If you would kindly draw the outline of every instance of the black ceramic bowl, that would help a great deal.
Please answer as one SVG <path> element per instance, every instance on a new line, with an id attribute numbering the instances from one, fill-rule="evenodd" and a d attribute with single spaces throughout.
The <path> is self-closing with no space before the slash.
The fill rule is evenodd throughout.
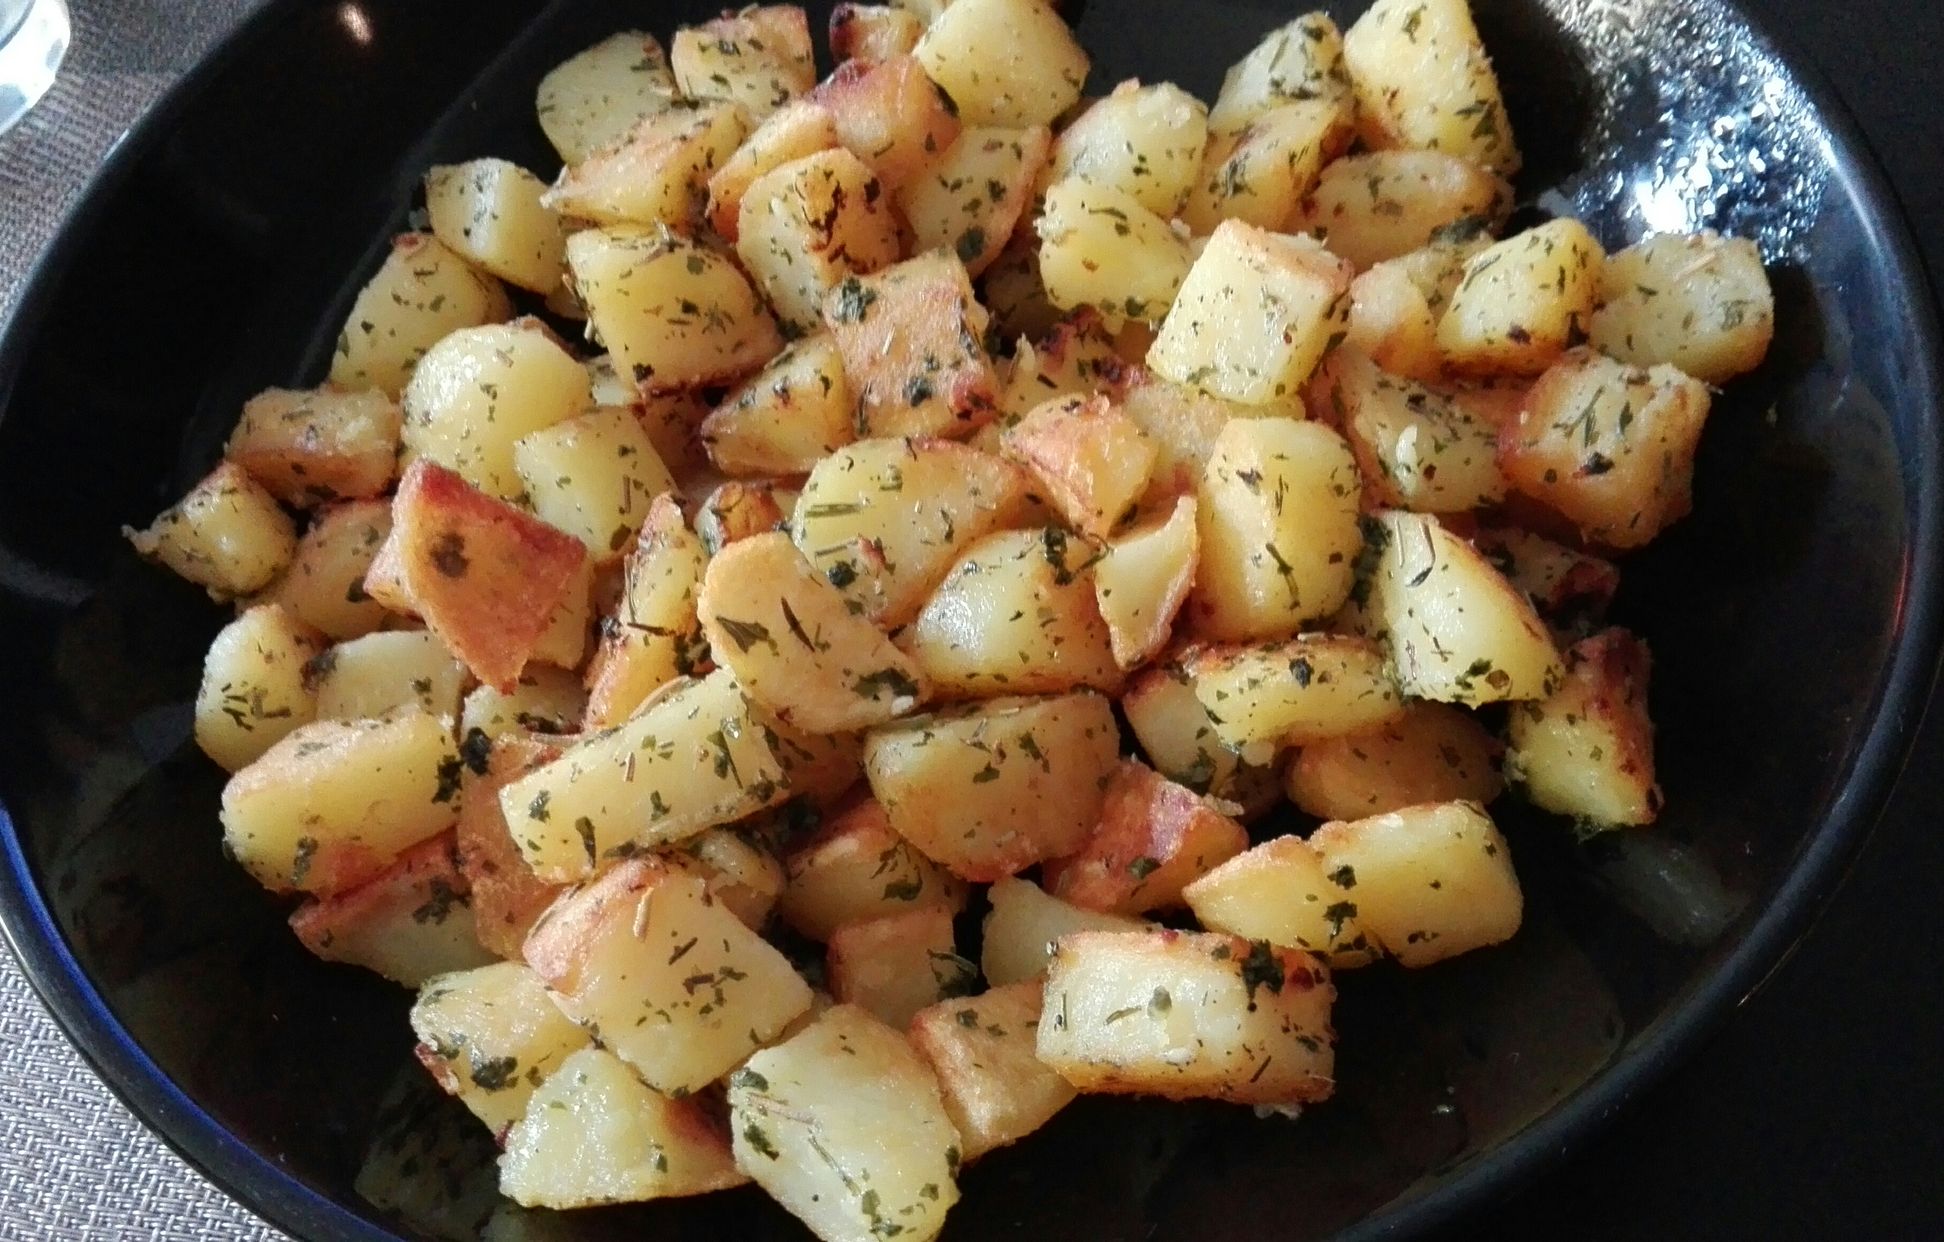
<path id="1" fill-rule="evenodd" d="M 1242 1110 L 1083 1100 L 1032 1141 L 971 1169 L 950 1236 L 1205 1239 L 1363 1237 L 1422 1225 L 1497 1190 L 1580 1137 L 1724 1015 L 1787 951 L 1885 800 L 1928 692 L 1937 645 L 1940 410 L 1930 300 L 1881 180 L 1828 93 L 1718 0 L 1475 0 L 1529 158 L 1521 197 L 1535 212 L 1572 209 L 1615 247 L 1647 231 L 1711 226 L 1760 239 L 1775 276 L 1779 331 L 1769 364 L 1719 401 L 1700 456 L 1697 513 L 1627 566 L 1620 614 L 1653 639 L 1666 815 L 1660 827 L 1576 847 L 1560 824 L 1505 815 L 1530 902 L 1526 927 L 1510 945 L 1413 976 L 1378 967 L 1342 980 L 1340 1094 L 1295 1124 L 1258 1123 Z M 139 1114 L 216 1181 L 287 1230 L 309 1237 L 473 1236 L 497 1212 L 497 1237 L 792 1238 L 796 1227 L 752 1191 L 692 1203 L 558 1217 L 512 1212 L 493 1197 L 490 1143 L 412 1065 L 401 991 L 298 950 L 278 906 L 221 856 L 215 812 L 220 776 L 188 740 L 200 656 L 223 614 L 192 589 L 136 562 L 116 531 L 147 518 L 208 468 L 243 398 L 262 386 L 318 379 L 335 324 L 409 206 L 428 162 L 493 153 L 549 164 L 530 110 L 536 78 L 558 59 L 624 23 L 663 31 L 716 5 L 460 0 L 327 4 L 272 0 L 122 143 L 26 291 L 0 353 L 0 919 L 28 974 L 83 1052 Z M 1226 67 L 1291 6 L 1247 1 L 1092 0 L 1078 18 L 1099 88 L 1131 74 L 1212 95 Z"/>

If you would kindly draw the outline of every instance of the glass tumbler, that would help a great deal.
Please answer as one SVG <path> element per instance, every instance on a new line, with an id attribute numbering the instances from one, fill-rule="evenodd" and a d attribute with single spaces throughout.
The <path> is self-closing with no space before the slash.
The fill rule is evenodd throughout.
<path id="1" fill-rule="evenodd" d="M 8 130 L 34 106 L 51 86 L 68 47 L 71 23 L 65 0 L 0 0 L 0 134 Z"/>

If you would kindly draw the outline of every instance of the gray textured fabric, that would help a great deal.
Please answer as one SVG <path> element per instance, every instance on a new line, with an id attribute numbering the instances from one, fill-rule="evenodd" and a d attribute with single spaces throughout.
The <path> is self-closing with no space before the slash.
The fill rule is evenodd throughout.
<path id="1" fill-rule="evenodd" d="M 283 1237 L 224 1196 L 149 1134 L 107 1091 L 64 1040 L 8 956 L 0 951 L 0 1242 L 82 1239 L 235 1240 Z M 254 0 L 72 0 L 75 42 L 57 84 L 32 115 L 0 141 L 0 317 L 12 307 L 21 280 L 106 150 L 153 99 L 253 5 Z"/>

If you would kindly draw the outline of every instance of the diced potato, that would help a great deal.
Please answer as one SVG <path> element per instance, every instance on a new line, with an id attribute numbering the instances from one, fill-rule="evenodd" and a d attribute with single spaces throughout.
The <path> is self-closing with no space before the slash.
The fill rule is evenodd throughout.
<path id="1" fill-rule="evenodd" d="M 774 737 L 752 714 L 751 704 L 726 670 L 702 680 L 673 683 L 615 729 L 588 737 L 555 761 L 501 790 L 501 806 L 525 857 L 537 873 L 551 882 L 586 877 L 607 859 L 675 842 L 783 801 L 789 791 Z"/>
<path id="2" fill-rule="evenodd" d="M 1537 806 L 1576 818 L 1588 830 L 1653 823 L 1663 800 L 1655 779 L 1652 723 L 1647 713 L 1651 660 L 1646 644 L 1624 629 L 1609 628 L 1571 647 L 1560 688 L 1546 699 L 1516 706 L 1510 716 L 1507 771 Z"/>
<path id="3" fill-rule="evenodd" d="M 299 727 L 230 779 L 223 792 L 221 816 L 228 850 L 266 888 L 327 895 L 349 889 L 383 872 L 404 851 L 452 826 L 461 768 L 447 722 L 418 712 L 407 712 L 383 720 L 321 721 Z"/>
<path id="4" fill-rule="evenodd" d="M 686 495 L 703 491 L 720 477 L 708 459 L 699 437 L 699 427 L 711 408 L 703 391 L 668 391 L 637 397 L 629 404 L 660 457 Z"/>
<path id="5" fill-rule="evenodd" d="M 1774 299 L 1759 251 L 1752 241 L 1705 232 L 1653 236 L 1609 257 L 1602 271 L 1601 307 L 1591 319 L 1590 344 L 1604 354 L 1639 367 L 1670 364 L 1703 383 L 1719 385 L 1760 365 L 1774 335 Z"/>
<path id="6" fill-rule="evenodd" d="M 587 1034 L 560 1013 L 531 969 L 517 962 L 500 962 L 429 979 L 411 1009 L 410 1022 L 418 1041 L 417 1056 L 444 1090 L 460 1099 L 497 1137 L 520 1119 L 536 1089 L 566 1058 L 589 1044 Z"/>
<path id="7" fill-rule="evenodd" d="M 953 102 L 928 75 L 913 56 L 897 56 L 872 64 L 853 60 L 841 64 L 815 91 L 813 99 L 829 111 L 840 143 L 869 164 L 888 190 L 896 191 L 919 175 L 957 139 L 962 124 Z"/>
<path id="8" fill-rule="evenodd" d="M 1480 530 L 1473 543 L 1506 577 L 1508 581 L 1525 593 L 1542 615 L 1558 623 L 1600 620 L 1619 588 L 1620 572 L 1612 562 L 1513 527 L 1503 527 Z"/>
<path id="9" fill-rule="evenodd" d="M 1051 896 L 1029 880 L 1001 878 L 988 889 L 990 909 L 982 925 L 982 970 L 990 987 L 996 989 L 1039 979 L 1045 972 L 1056 940 L 1078 931 L 1138 932 L 1152 929 L 1154 925 L 1142 919 L 1089 910 Z"/>
<path id="10" fill-rule="evenodd" d="M 1468 374 L 1536 375 L 1554 363 L 1564 351 L 1586 340 L 1601 286 L 1604 257 L 1600 245 L 1579 221 L 1565 217 L 1498 242 L 1471 259 L 1438 326 L 1438 342 L 1449 368 Z"/>
<path id="11" fill-rule="evenodd" d="M 1338 433 L 1319 423 L 1273 418 L 1235 419 L 1222 430 L 1200 480 L 1198 518 L 1200 548 L 1196 586 L 1189 608 L 1198 632 L 1215 639 L 1238 640 L 1280 637 L 1337 611 L 1353 585 L 1354 560 L 1362 542 L 1358 526 L 1360 475 L 1350 449 Z"/>
<path id="12" fill-rule="evenodd" d="M 293 560 L 297 542 L 293 523 L 271 495 L 232 461 L 224 461 L 144 530 L 122 529 L 136 552 L 208 591 L 212 598 L 223 599 L 245 596 L 267 585 Z"/>
<path id="13" fill-rule="evenodd" d="M 1327 14 L 1314 11 L 1270 32 L 1240 61 L 1229 69 L 1208 118 L 1210 131 L 1220 134 L 1235 133 L 1261 113 L 1286 101 L 1323 100 L 1345 105 L 1352 102 L 1351 84 L 1344 64 L 1340 30 Z"/>
<path id="14" fill-rule="evenodd" d="M 1518 930 L 1522 915 L 1522 896 L 1504 839 L 1483 809 L 1467 801 L 1421 805 L 1351 822 L 1323 824 L 1309 839 L 1328 873 L 1350 892 L 1356 916 L 1366 933 L 1406 967 L 1415 968 L 1509 939 Z"/>
<path id="15" fill-rule="evenodd" d="M 444 465 L 483 491 L 509 501 L 523 496 L 524 485 L 516 469 L 514 444 L 523 437 L 577 415 L 590 405 L 590 384 L 586 371 L 539 320 L 523 320 L 456 331 L 435 344 L 416 368 L 403 396 L 403 443 L 413 458 Z"/>
<path id="16" fill-rule="evenodd" d="M 1022 217 L 1047 161 L 1051 143 L 1050 133 L 1043 125 L 1024 128 L 968 127 L 922 176 L 909 180 L 898 194 L 899 209 L 912 228 L 916 250 L 947 249 L 957 254 L 970 275 L 977 276 L 996 259 Z"/>
<path id="17" fill-rule="evenodd" d="M 591 46 L 550 71 L 540 82 L 535 103 L 540 126 L 566 165 L 575 165 L 622 140 L 642 119 L 671 107 L 680 96 L 661 43 L 652 35 L 638 31 L 623 31 Z"/>
<path id="18" fill-rule="evenodd" d="M 324 649 L 323 636 L 279 604 L 253 606 L 219 632 L 206 655 L 194 711 L 194 733 L 199 748 L 226 771 L 235 772 L 254 761 L 292 731 L 316 718 L 318 700 L 306 674 L 307 664 Z"/>
<path id="19" fill-rule="evenodd" d="M 568 239 L 567 253 L 570 275 L 587 308 L 592 328 L 612 354 L 616 368 L 646 394 L 654 394 L 732 382 L 761 367 L 783 344 L 774 321 L 752 287 L 727 257 L 686 238 L 661 230 L 613 228 L 580 231 Z"/>
<path id="20" fill-rule="evenodd" d="M 1245 760 L 1240 750 L 1222 739 L 1212 718 L 1196 696 L 1192 681 L 1179 666 L 1163 665 L 1146 669 L 1129 682 L 1120 705 L 1148 761 L 1167 778 L 1197 791 L 1243 806 L 1245 814 L 1259 812 L 1280 796 L 1273 772 L 1263 763 Z"/>
<path id="21" fill-rule="evenodd" d="M 1585 349 L 1567 354 L 1535 384 L 1515 416 L 1499 429 L 1498 463 L 1513 489 L 1542 503 L 1576 525 L 1587 540 L 1626 550 L 1644 545 L 1691 510 L 1694 456 L 1712 403 L 1707 386 L 1666 365 L 1640 370 Z"/>
<path id="22" fill-rule="evenodd" d="M 1119 83 L 1107 97 L 1092 104 L 1061 132 L 1053 147 L 1048 179 L 1052 184 L 1070 178 L 1121 190 L 1158 217 L 1169 220 L 1179 211 L 1199 170 L 1208 132 L 1208 106 L 1171 83 L 1143 85 L 1134 79 Z"/>
<path id="23" fill-rule="evenodd" d="M 1246 405 L 1272 405 L 1298 392 L 1343 326 L 1351 268 L 1311 239 L 1266 232 L 1239 221 L 1227 220 L 1218 225 L 1184 281 L 1147 357 L 1148 365 L 1161 376 Z"/>
<path id="24" fill-rule="evenodd" d="M 1247 407 L 1156 376 L 1138 364 L 1122 371 L 1117 389 L 1121 408 L 1154 442 L 1158 450 L 1149 502 L 1193 491 L 1224 427 L 1233 419 L 1273 412 L 1297 413 L 1296 409 Z"/>
<path id="25" fill-rule="evenodd" d="M 409 988 L 417 988 L 433 976 L 485 966 L 493 957 L 478 943 L 468 889 L 459 867 L 453 837 L 446 833 L 405 850 L 386 871 L 355 888 L 307 900 L 288 920 L 299 942 L 322 960 L 361 966 Z"/>
<path id="26" fill-rule="evenodd" d="M 816 84 L 816 67 L 805 10 L 795 5 L 751 6 L 696 26 L 677 29 L 670 46 L 670 64 L 681 92 L 692 99 L 726 99 L 739 104 L 759 121 Z"/>
<path id="27" fill-rule="evenodd" d="M 407 469 L 393 503 L 393 527 L 367 576 L 366 588 L 391 606 L 395 595 L 483 682 L 507 690 L 513 685 L 582 568 L 586 556 L 580 542 L 472 486 L 455 473 L 423 459 Z"/>
<path id="28" fill-rule="evenodd" d="M 702 1194 L 741 1185 L 747 1180 L 734 1167 L 728 1135 L 702 1104 L 652 1091 L 623 1060 L 605 1049 L 587 1048 L 571 1054 L 534 1092 L 526 1110 L 505 1136 L 506 1149 L 500 1163 L 500 1192 L 521 1205 L 559 1210 Z"/>
<path id="29" fill-rule="evenodd" d="M 968 124 L 1021 126 L 1049 124 L 1079 100 L 1091 61 L 1052 5 L 1043 0 L 955 0 L 929 24 L 914 53 L 929 75 L 951 96 Z"/>
<path id="30" fill-rule="evenodd" d="M 1037 1040 L 1037 1056 L 1084 1093 L 1120 1093 L 1276 1105 L 1303 1104 L 1327 1099 L 1334 1089 L 1334 1035 L 1328 1021 L 1335 994 L 1326 965 L 1306 952 L 1220 934 L 1158 930 L 1150 932 L 1078 932 L 1059 939 L 1050 964 Z"/>
<path id="31" fill-rule="evenodd" d="M 1322 364 L 1309 383 L 1311 393 L 1328 386 L 1330 362 L 1348 350 L 1357 350 L 1393 376 L 1434 383 L 1443 376 L 1443 358 L 1437 344 L 1437 316 L 1421 291 L 1402 267 L 1393 262 L 1382 262 L 1357 276 L 1350 286 L 1348 319 L 1344 345 Z M 1317 406 L 1321 415 L 1342 423 L 1342 417 L 1311 396 L 1311 404 Z"/>
<path id="32" fill-rule="evenodd" d="M 1001 446 L 1006 455 L 1021 463 L 1068 524 L 1093 539 L 1105 540 L 1145 493 L 1158 452 L 1145 433 L 1108 398 L 1072 396 L 1046 401 L 1004 432 Z"/>
<path id="33" fill-rule="evenodd" d="M 333 500 L 372 497 L 386 492 L 395 476 L 402 415 L 396 402 L 380 391 L 297 390 L 272 388 L 247 401 L 224 454 L 280 500 L 302 509 Z"/>
<path id="34" fill-rule="evenodd" d="M 1508 177 L 1519 170 L 1521 159 L 1504 107 L 1499 84 L 1471 16 L 1468 0 L 1377 0 L 1343 37 L 1344 61 L 1355 90 L 1360 125 L 1366 145 L 1378 149 L 1400 147 L 1446 151 Z"/>
<path id="35" fill-rule="evenodd" d="M 729 474 L 767 476 L 806 474 L 827 455 L 852 441 L 854 401 L 835 342 L 828 333 L 821 332 L 794 342 L 717 406 L 702 423 L 699 434 L 713 464 Z"/>
<path id="36" fill-rule="evenodd" d="M 1192 496 L 1182 496 L 1164 519 L 1147 523 L 1112 542 L 1092 572 L 1097 606 L 1108 628 L 1112 653 L 1122 670 L 1132 670 L 1149 661 L 1167 645 L 1177 613 L 1185 603 L 1196 576 L 1198 557 L 1197 503 Z"/>
<path id="37" fill-rule="evenodd" d="M 767 849 L 752 841 L 750 835 L 726 828 L 712 828 L 685 843 L 679 854 L 691 861 L 703 878 L 710 897 L 730 910 L 746 927 L 759 932 L 765 927 L 786 882 L 780 862 Z"/>
<path id="38" fill-rule="evenodd" d="M 925 27 L 925 19 L 908 9 L 888 4 L 863 4 L 846 2 L 835 5 L 830 18 L 828 33 L 833 56 L 839 61 L 854 60 L 870 63 L 908 54 L 916 47 Z"/>
<path id="39" fill-rule="evenodd" d="M 1036 336 L 1051 329 L 1061 317 L 1061 312 L 1049 300 L 1039 274 L 1037 236 L 1023 230 L 1015 233 L 983 276 L 982 295 L 1002 340 Z"/>
<path id="40" fill-rule="evenodd" d="M 816 152 L 781 165 L 757 178 L 748 186 L 738 224 L 737 255 L 761 286 L 777 316 L 792 332 L 808 332 L 819 326 L 825 295 L 846 277 L 873 272 L 899 259 L 898 226 L 882 187 L 870 168 L 848 149 L 838 148 Z"/>
<path id="41" fill-rule="evenodd" d="M 1353 968 L 1374 960 L 1380 950 L 1370 942 L 1359 921 L 1353 891 L 1342 881 L 1355 879 L 1353 875 L 1327 872 L 1319 854 L 1299 836 L 1279 836 L 1243 852 L 1188 885 L 1182 895 L 1198 922 L 1211 931 L 1311 952 L 1325 958 L 1333 969 Z"/>
<path id="42" fill-rule="evenodd" d="M 1327 386 L 1329 408 L 1353 452 L 1369 498 L 1377 505 L 1436 513 L 1462 513 L 1500 501 L 1506 488 L 1497 463 L 1498 427 L 1475 416 L 1454 397 L 1412 380 L 1388 374 L 1359 350 L 1347 346 L 1334 352 L 1317 375 L 1316 386 Z"/>
<path id="43" fill-rule="evenodd" d="M 718 234 L 733 244 L 738 239 L 741 208 L 750 186 L 762 176 L 794 160 L 838 146 L 838 133 L 830 110 L 813 100 L 797 100 L 772 113 L 750 133 L 739 148 L 709 177 L 707 219 Z"/>
<path id="44" fill-rule="evenodd" d="M 1310 633 L 1267 646 L 1203 648 L 1184 661 L 1185 671 L 1218 736 L 1239 749 L 1262 743 L 1296 745 L 1363 731 L 1399 715 L 1403 708 L 1381 647 L 1368 639 L 1346 635 Z"/>
<path id="45" fill-rule="evenodd" d="M 1036 1053 L 1037 1029 L 1041 1017 L 1042 987 L 1034 980 L 993 989 L 979 996 L 941 1002 L 920 1012 L 910 1023 L 909 1039 L 937 1076 L 946 1110 L 961 1139 L 962 1157 L 968 1162 L 996 1149 L 1016 1142 L 1045 1124 L 1077 1094 L 1065 1080 L 1038 1060 Z"/>
<path id="46" fill-rule="evenodd" d="M 468 678 L 467 670 L 429 630 L 410 630 L 374 633 L 337 644 L 314 658 L 306 672 L 314 691 L 317 719 L 350 720 L 378 717 L 404 706 L 456 722 Z"/>
<path id="47" fill-rule="evenodd" d="M 507 960 L 522 960 L 525 937 L 562 890 L 563 886 L 543 880 L 532 872 L 510 830 L 497 795 L 504 786 L 557 759 L 562 751 L 555 740 L 514 732 L 494 739 L 468 732 L 460 750 L 465 765 L 461 774 L 459 820 L 456 831 L 460 866 L 471 888 L 477 937 L 483 946 Z"/>
<path id="48" fill-rule="evenodd" d="M 585 727 L 594 731 L 618 726 L 654 692 L 678 677 L 694 673 L 706 651 L 696 614 L 696 603 L 707 557 L 700 539 L 686 526 L 679 506 L 671 495 L 657 496 L 626 566 L 623 595 L 611 624 L 604 625 L 600 646 L 588 676 L 589 698 Z"/>
<path id="49" fill-rule="evenodd" d="M 396 238 L 384 263 L 360 292 L 337 339 L 329 376 L 331 384 L 346 389 L 376 389 L 395 396 L 403 390 L 416 364 L 431 347 L 455 330 L 506 320 L 513 310 L 504 290 L 493 277 L 478 272 L 430 233 L 405 233 Z"/>
<path id="50" fill-rule="evenodd" d="M 606 406 L 524 435 L 512 444 L 512 461 L 535 513 L 548 523 L 578 538 L 598 560 L 618 555 L 645 522 L 653 498 L 674 489 L 674 482 L 640 423 L 627 408 Z"/>
<path id="51" fill-rule="evenodd" d="M 988 320 L 972 290 L 963 264 L 954 255 L 933 251 L 867 276 L 848 276 L 828 293 L 822 308 L 858 400 L 857 419 L 860 434 L 875 436 L 966 435 L 992 418 L 998 389 L 983 342 Z"/>
<path id="52" fill-rule="evenodd" d="M 1045 403 L 1059 397 L 1092 395 L 1096 390 L 1113 388 L 1124 369 L 1115 352 L 1113 335 L 1105 329 L 1103 317 L 1089 307 L 1065 316 L 1036 338 L 1017 341 L 1014 356 L 1002 364 L 1001 419 L 981 433 L 993 437 L 995 447 L 999 434 Z"/>
<path id="53" fill-rule="evenodd" d="M 292 615 L 332 639 L 343 640 L 373 631 L 385 624 L 389 613 L 364 588 L 364 577 L 391 528 L 390 504 L 385 500 L 347 502 L 319 509 L 297 544 L 289 569 L 259 599 L 281 605 Z"/>
<path id="54" fill-rule="evenodd" d="M 501 159 L 487 158 L 429 168 L 423 185 L 432 234 L 463 258 L 508 283 L 546 296 L 560 286 L 563 267 L 565 235 L 560 218 L 541 201 L 547 185 L 527 169 Z"/>
<path id="55" fill-rule="evenodd" d="M 907 1242 L 929 1242 L 943 1226 L 946 1213 L 958 1197 L 955 1178 L 963 1153 L 932 1072 L 902 1036 L 855 1006 L 840 1005 L 826 1011 L 784 1043 L 758 1052 L 728 1080 L 735 1163 L 824 1242 L 864 1242 L 893 1235 Z"/>
<path id="56" fill-rule="evenodd" d="M 605 226 L 668 226 L 687 230 L 700 218 L 705 205 L 709 178 L 729 159 L 748 132 L 748 117 L 736 104 L 720 101 L 681 102 L 641 120 L 621 141 L 568 168 L 542 198 L 543 207 L 564 216 Z M 585 301 L 586 291 L 577 284 L 575 289 Z"/>
<path id="57" fill-rule="evenodd" d="M 914 909 L 938 909 L 953 915 L 963 909 L 967 898 L 967 885 L 917 851 L 894 832 L 880 802 L 866 798 L 827 822 L 816 835 L 793 850 L 785 860 L 787 882 L 780 899 L 780 915 L 794 930 L 814 940 L 825 941 L 841 926 Z"/>
<path id="58" fill-rule="evenodd" d="M 684 1095 L 706 1086 L 775 1036 L 811 1005 L 811 991 L 783 956 L 708 895 L 703 878 L 652 859 L 627 859 L 556 903 L 533 929 L 526 943 L 525 956 L 563 1010 L 663 1094 Z"/>
<path id="59" fill-rule="evenodd" d="M 1371 582 L 1370 607 L 1387 639 L 1399 687 L 1410 697 L 1475 705 L 1488 702 L 1544 698 L 1556 687 L 1560 673 L 1559 653 L 1530 603 L 1475 549 L 1432 516 L 1389 512 L 1378 514 L 1380 556 Z"/>
<path id="60" fill-rule="evenodd" d="M 1325 167 L 1295 223 L 1301 230 L 1315 234 L 1335 253 L 1351 262 L 1361 272 L 1380 262 L 1402 256 L 1430 244 L 1442 230 L 1473 220 L 1489 229 L 1503 222 L 1512 202 L 1512 188 L 1503 178 L 1458 156 L 1437 150 L 1379 150 L 1339 159 Z"/>
<path id="61" fill-rule="evenodd" d="M 1118 761 L 1118 731 L 1108 699 L 1087 690 L 1054 697 L 997 700 L 883 726 L 866 737 L 864 760 L 872 792 L 883 805 L 894 830 L 931 858 L 967 880 L 985 883 L 1014 873 L 1041 860 L 1075 853 L 1097 821 L 1108 780 Z"/>
<path id="62" fill-rule="evenodd" d="M 1182 889 L 1190 882 L 1249 846 L 1244 828 L 1193 791 L 1172 782 L 1137 760 L 1123 760 L 1107 789 L 1099 825 L 1079 852 L 1047 863 L 1042 874 L 1053 896 L 1084 908 L 1122 914 L 1140 914 L 1181 905 Z"/>
<path id="63" fill-rule="evenodd" d="M 846 599 L 800 555 L 786 534 L 779 532 L 744 539 L 721 551 L 708 564 L 697 611 L 718 665 L 730 669 L 749 696 L 796 727 L 819 734 L 856 731 L 888 721 L 921 705 L 930 696 L 920 664 L 896 648 L 870 621 L 848 609 Z"/>
<path id="64" fill-rule="evenodd" d="M 944 999 L 966 996 L 977 990 L 978 968 L 955 952 L 951 911 L 935 907 L 910 910 L 837 927 L 829 937 L 827 970 L 831 990 L 838 1003 L 857 1005 L 891 1026 L 902 1030 L 918 1012 Z"/>
<path id="65" fill-rule="evenodd" d="M 1350 109 L 1340 100 L 1322 98 L 1276 103 L 1262 111 L 1236 131 L 1212 138 L 1181 217 L 1198 234 L 1209 233 L 1224 219 L 1235 219 L 1272 231 L 1282 229 L 1296 220 L 1304 197 L 1315 187 L 1322 169 L 1348 146 L 1352 135 Z"/>
<path id="66" fill-rule="evenodd" d="M 1058 527 L 991 534 L 967 550 L 925 605 L 902 641 L 931 688 L 944 698 L 1050 693 L 1086 686 L 1113 693 L 1119 687 L 1122 672 L 1113 655 L 1110 635 L 1098 608 L 1089 569 L 1095 555 L 1090 546 L 1071 539 Z"/>
<path id="67" fill-rule="evenodd" d="M 1040 239 L 1039 273 L 1052 304 L 1065 309 L 1091 305 L 1107 315 L 1144 320 L 1158 319 L 1165 315 L 1192 268 L 1190 245 L 1164 219 L 1142 205 L 1134 196 L 1113 186 L 1070 178 L 1049 187 L 1034 227 Z"/>
<path id="68" fill-rule="evenodd" d="M 963 551 L 982 537 L 1023 517 L 1028 485 L 1024 473 L 1013 464 L 955 443 L 937 440 L 864 439 L 830 455 L 813 468 L 796 507 L 790 533 L 800 550 L 831 582 L 888 630 L 909 622 Z"/>
<path id="69" fill-rule="evenodd" d="M 1398 716 L 1370 730 L 1307 744 L 1286 771 L 1287 794 L 1302 810 L 1323 819 L 1355 819 L 1429 802 L 1464 801 L 1489 804 L 1503 788 L 1496 765 L 1498 743 L 1471 714 L 1444 704 L 1414 701 Z"/>

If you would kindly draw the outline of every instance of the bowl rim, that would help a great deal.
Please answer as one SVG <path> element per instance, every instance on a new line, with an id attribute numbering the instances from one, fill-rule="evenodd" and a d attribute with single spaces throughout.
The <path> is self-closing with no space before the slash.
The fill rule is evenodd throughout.
<path id="1" fill-rule="evenodd" d="M 1766 904 L 1719 963 L 1585 1085 L 1498 1145 L 1453 1167 L 1339 1233 L 1333 1242 L 1409 1236 L 1511 1191 L 1551 1168 L 1688 1055 L 1784 963 L 1845 878 L 1862 844 L 1881 819 L 1914 745 L 1932 696 L 1944 623 L 1944 437 L 1930 436 L 1905 461 L 1908 529 L 1903 608 L 1865 737 L 1825 820 L 1812 832 Z M 396 1242 L 397 1237 L 251 1147 L 190 1097 L 136 1042 L 75 958 L 37 884 L 12 817 L 0 804 L 0 935 L 41 1003 L 96 1075 L 144 1126 L 205 1179 L 268 1223 L 301 1237 L 364 1242 Z M 1935 293 L 1904 207 L 1868 139 L 1829 77 L 1805 51 L 1738 0 L 1715 0 L 1792 74 L 1829 134 L 1833 174 L 1861 206 L 1871 250 L 1886 256 L 1894 299 L 1924 344 L 1908 362 L 1919 422 L 1944 427 L 1944 376 Z M 254 42 L 301 8 L 301 0 L 265 0 L 175 80 L 113 144 L 22 284 L 19 299 L 0 329 L 0 419 L 4 419 L 16 378 L 66 269 L 88 242 L 106 204 L 221 68 L 248 54 Z"/>

